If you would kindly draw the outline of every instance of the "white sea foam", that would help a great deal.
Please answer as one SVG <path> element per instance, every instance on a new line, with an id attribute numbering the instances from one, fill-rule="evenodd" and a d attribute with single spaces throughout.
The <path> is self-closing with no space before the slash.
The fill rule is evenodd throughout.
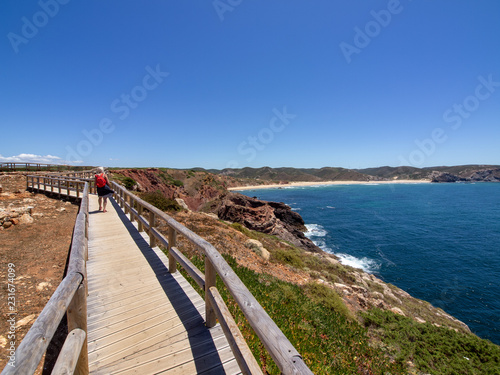
<path id="1" fill-rule="evenodd" d="M 325 241 L 320 240 L 311 241 L 314 243 L 314 244 L 324 251 L 330 253 L 334 253 L 333 249 L 327 246 Z"/>
<path id="2" fill-rule="evenodd" d="M 311 239 L 313 237 L 322 237 L 326 236 L 328 232 L 324 229 L 324 227 L 318 224 L 306 224 L 307 232 L 304 233 L 307 237 Z"/>
<path id="3" fill-rule="evenodd" d="M 351 255 L 347 254 L 339 253 L 334 254 L 337 256 L 342 264 L 361 269 L 368 273 L 373 273 L 379 270 L 381 265 L 374 260 L 366 257 L 361 258 L 357 258 Z"/>

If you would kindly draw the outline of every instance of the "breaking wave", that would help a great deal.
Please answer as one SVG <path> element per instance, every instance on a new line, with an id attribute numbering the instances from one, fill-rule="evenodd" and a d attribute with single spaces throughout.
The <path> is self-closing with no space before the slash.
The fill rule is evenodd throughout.
<path id="1" fill-rule="evenodd" d="M 313 237 L 324 237 L 326 236 L 328 232 L 324 229 L 324 227 L 318 224 L 306 224 L 307 232 L 303 233 L 313 241 Z"/>
<path id="2" fill-rule="evenodd" d="M 342 264 L 361 269 L 368 273 L 373 273 L 377 272 L 380 268 L 381 264 L 372 259 L 365 257 L 361 258 L 357 258 L 351 255 L 342 253 L 336 253 L 335 255 L 337 256 Z"/>

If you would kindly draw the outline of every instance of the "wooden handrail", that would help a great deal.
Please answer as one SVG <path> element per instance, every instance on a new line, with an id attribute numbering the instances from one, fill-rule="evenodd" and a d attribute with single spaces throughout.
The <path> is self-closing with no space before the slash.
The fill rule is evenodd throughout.
<path id="1" fill-rule="evenodd" d="M 10 171 L 14 170 L 41 171 L 54 170 L 58 171 L 69 170 L 84 170 L 90 167 L 84 166 L 78 166 L 59 164 L 55 164 L 33 163 L 29 162 L 25 163 L 13 162 L 12 163 L 8 162 L 0 163 L 0 170 L 10 170 Z"/>
<path id="2" fill-rule="evenodd" d="M 238 362 L 242 361 L 240 368 L 247 373 L 255 374 L 262 373 L 245 341 L 239 339 L 239 332 L 235 332 L 236 324 L 226 308 L 221 304 L 215 284 L 215 276 L 219 275 L 264 346 L 283 374 L 312 374 L 300 355 L 287 338 L 243 283 L 214 246 L 160 210 L 136 196 L 115 182 L 111 182 L 117 199 L 121 207 L 130 214 L 131 222 L 134 218 L 141 224 L 141 228 L 149 231 L 152 247 L 156 241 L 169 250 L 169 272 L 175 272 L 176 266 L 171 262 L 179 262 L 194 279 L 205 291 L 205 302 L 207 310 L 206 323 L 209 328 L 215 325 L 215 316 L 220 320 L 226 335 L 235 355 L 239 354 Z M 180 251 L 175 246 L 175 239 L 177 234 L 182 235 L 199 249 L 205 257 L 205 275 L 184 257 L 180 255 Z M 169 228 L 168 240 L 155 229 L 160 218 Z M 149 211 L 150 215 L 142 215 L 144 209 Z"/>
<path id="3" fill-rule="evenodd" d="M 92 173 L 90 177 L 81 177 L 75 176 L 61 177 L 61 175 L 26 175 L 27 182 L 26 187 L 27 190 L 38 190 L 48 192 L 53 193 L 57 193 L 60 197 L 65 196 L 71 196 L 70 191 L 76 192 L 78 198 L 83 191 L 84 183 L 87 182 L 89 186 L 89 193 L 95 193 L 96 191 L 95 180 Z M 84 173 L 88 175 L 89 171 Z"/>
<path id="4" fill-rule="evenodd" d="M 57 360 L 56 367 L 62 369 L 73 368 L 75 374 L 88 374 L 88 353 L 86 336 L 87 330 L 87 307 L 86 298 L 87 294 L 86 275 L 87 246 L 88 233 L 89 183 L 78 180 L 74 181 L 66 180 L 70 182 L 76 182 L 76 192 L 82 186 L 81 202 L 73 233 L 68 270 L 66 275 L 15 352 L 13 366 L 9 362 L 3 370 L 1 375 L 17 374 L 22 375 L 34 373 L 56 331 L 65 313 L 67 314 L 68 326 L 70 332 L 63 347 L 63 356 Z M 27 176 L 27 184 L 35 190 L 35 177 L 38 190 L 42 183 L 45 189 L 47 180 L 55 180 L 51 177 L 44 177 L 41 183 L 40 176 Z"/>

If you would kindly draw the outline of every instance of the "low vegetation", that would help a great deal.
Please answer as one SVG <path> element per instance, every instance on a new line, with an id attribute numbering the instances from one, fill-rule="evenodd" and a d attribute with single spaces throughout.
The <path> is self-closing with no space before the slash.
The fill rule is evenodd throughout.
<path id="1" fill-rule="evenodd" d="M 132 190 L 134 186 L 138 185 L 137 184 L 137 182 L 133 179 L 130 177 L 125 177 L 122 181 L 126 189 L 127 188 L 128 190 Z"/>
<path id="2" fill-rule="evenodd" d="M 471 334 L 460 333 L 448 328 L 440 327 L 427 323 L 419 323 L 411 319 L 385 311 L 373 309 L 362 314 L 365 326 L 372 332 L 373 336 L 379 337 L 388 354 L 393 358 L 395 363 L 401 366 L 408 365 L 426 373 L 437 374 L 500 374 L 500 347 Z"/>
<path id="3" fill-rule="evenodd" d="M 404 373 L 405 365 L 392 362 L 381 349 L 370 346 L 366 329 L 354 320 L 340 298 L 334 295 L 334 291 L 318 285 L 310 284 L 303 287 L 277 279 L 269 275 L 257 273 L 245 267 L 240 267 L 232 256 L 224 255 L 225 259 L 274 321 L 303 357 L 304 361 L 315 374 L 395 374 Z M 218 288 L 221 293 L 255 357 L 266 374 L 280 374 L 279 370 L 248 323 L 236 303 L 220 280 L 218 278 Z M 192 260 L 201 271 L 205 267 L 201 258 L 195 256 Z"/>
<path id="4" fill-rule="evenodd" d="M 130 177 L 125 176 L 117 173 L 113 173 L 112 175 L 112 179 L 115 181 L 116 181 L 121 184 L 129 190 L 132 190 L 135 185 L 137 185 L 137 182 L 133 179 Z"/>
<path id="5" fill-rule="evenodd" d="M 167 199 L 160 191 L 154 191 L 156 192 L 144 193 L 140 194 L 140 197 L 147 202 L 151 204 L 157 208 L 163 211 L 181 211 L 182 207 L 174 200 Z"/>
<path id="6" fill-rule="evenodd" d="M 175 186 L 180 187 L 184 186 L 184 182 L 180 180 L 176 179 L 170 174 L 168 172 L 165 168 L 160 168 L 159 171 L 158 175 L 166 185 L 171 185 Z"/>

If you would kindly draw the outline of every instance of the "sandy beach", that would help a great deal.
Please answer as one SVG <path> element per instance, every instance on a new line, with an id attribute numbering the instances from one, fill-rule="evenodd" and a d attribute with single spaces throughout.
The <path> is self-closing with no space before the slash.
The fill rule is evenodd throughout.
<path id="1" fill-rule="evenodd" d="M 368 185 L 391 184 L 411 184 L 430 183 L 430 180 L 392 180 L 388 181 L 339 181 L 303 182 L 292 182 L 288 184 L 257 185 L 251 186 L 246 186 L 234 187 L 227 189 L 234 191 L 246 190 L 263 189 L 279 188 L 294 187 L 317 186 L 330 185 Z"/>

